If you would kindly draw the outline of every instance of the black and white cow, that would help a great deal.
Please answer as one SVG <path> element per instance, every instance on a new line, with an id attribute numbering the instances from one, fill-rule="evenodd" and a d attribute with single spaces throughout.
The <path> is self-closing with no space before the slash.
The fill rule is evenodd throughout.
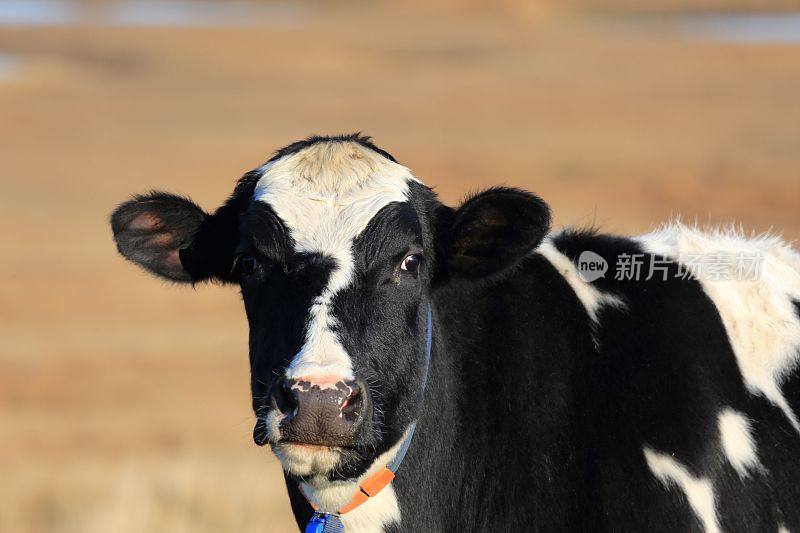
<path id="1" fill-rule="evenodd" d="M 572 230 L 549 233 L 550 211 L 540 198 L 518 189 L 494 188 L 473 196 L 455 209 L 446 206 L 406 168 L 364 136 L 315 137 L 292 144 L 240 180 L 228 202 L 210 215 L 185 198 L 162 193 L 139 196 L 117 208 L 111 219 L 120 253 L 162 278 L 193 283 L 212 279 L 240 286 L 250 327 L 250 357 L 256 443 L 269 444 L 281 462 L 297 523 L 304 527 L 314 511 L 339 513 L 347 532 L 398 531 L 483 531 L 800 532 L 800 255 L 775 237 L 745 239 L 734 232 L 703 232 L 676 223 L 642 237 L 626 238 Z M 392 484 L 364 488 L 408 450 Z M 732 258 L 756 257 L 758 274 L 747 277 Z M 637 264 L 639 272 L 619 270 L 625 264 Z M 429 333 L 433 343 L 429 365 L 426 351 Z"/>

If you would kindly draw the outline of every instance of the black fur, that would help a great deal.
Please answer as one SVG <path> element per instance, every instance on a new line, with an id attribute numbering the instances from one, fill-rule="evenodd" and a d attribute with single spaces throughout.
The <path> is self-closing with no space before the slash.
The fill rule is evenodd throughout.
<path id="1" fill-rule="evenodd" d="M 727 532 L 777 531 L 779 525 L 800 532 L 800 438 L 779 408 L 746 389 L 718 311 L 696 280 L 675 278 L 679 264 L 668 263 L 666 279 L 616 280 L 612 273 L 593 282 L 594 287 L 623 301 L 624 307 L 603 306 L 593 322 L 562 274 L 536 249 L 550 226 L 549 208 L 538 197 L 519 190 L 497 188 L 472 197 L 456 210 L 441 204 L 430 189 L 411 182 L 409 201 L 385 206 L 352 245 L 356 278 L 330 302 L 338 337 L 352 359 L 355 376 L 368 384 L 373 407 L 352 449 L 329 479 L 356 478 L 380 454 L 395 444 L 413 419 L 418 421 L 416 436 L 394 483 L 402 514 L 401 524 L 386 524 L 386 531 L 702 531 L 703 527 L 680 488 L 662 484 L 647 467 L 643 447 L 671 456 L 697 477 L 708 478 L 714 487 L 720 527 Z M 270 389 L 302 345 L 309 306 L 321 292 L 336 264 L 332 257 L 296 252 L 283 222 L 267 204 L 251 202 L 258 171 L 245 176 L 228 202 L 210 216 L 185 199 L 160 193 L 138 198 L 119 207 L 111 221 L 122 255 L 160 275 L 185 282 L 211 278 L 240 283 L 249 322 L 253 407 L 259 418 L 270 408 Z M 723 408 L 733 408 L 753 420 L 754 437 L 763 469 L 743 479 L 726 460 L 719 439 L 717 417 Z M 593 251 L 613 266 L 623 254 L 642 254 L 644 272 L 655 259 L 631 240 L 584 231 L 562 233 L 552 244 L 574 263 L 582 251 Z M 421 397 L 426 305 L 434 309 L 434 341 L 428 388 Z M 366 137 L 313 137 L 277 151 L 272 161 L 318 142 L 353 141 L 395 161 Z M 299 478 L 286 475 L 290 500 L 300 528 L 312 512 L 298 489 Z M 796 368 L 784 381 L 784 392 L 794 412 L 800 412 L 800 371 Z M 416 276 L 398 268 L 409 252 L 425 256 Z M 143 231 L 130 225 L 143 212 L 157 222 Z M 161 259 L 170 250 L 180 250 L 180 268 Z M 238 267 L 244 256 L 256 267 L 247 273 Z M 265 428 L 256 426 L 257 441 Z"/>

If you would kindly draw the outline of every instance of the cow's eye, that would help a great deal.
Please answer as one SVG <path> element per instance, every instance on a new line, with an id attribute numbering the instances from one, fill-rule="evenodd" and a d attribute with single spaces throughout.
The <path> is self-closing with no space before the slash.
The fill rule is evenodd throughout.
<path id="1" fill-rule="evenodd" d="M 258 266 L 258 262 L 256 258 L 251 255 L 245 254 L 238 257 L 234 267 L 237 274 L 241 276 L 250 276 L 256 273 Z"/>
<path id="2" fill-rule="evenodd" d="M 416 274 L 422 261 L 422 256 L 417 254 L 410 254 L 404 258 L 400 266 L 401 270 L 406 271 L 413 274 Z"/>

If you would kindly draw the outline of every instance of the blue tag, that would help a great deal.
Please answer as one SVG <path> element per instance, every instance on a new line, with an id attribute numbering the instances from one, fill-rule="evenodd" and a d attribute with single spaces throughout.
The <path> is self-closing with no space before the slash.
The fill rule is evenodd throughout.
<path id="1" fill-rule="evenodd" d="M 305 529 L 305 533 L 344 533 L 344 526 L 337 516 L 326 513 L 315 512 L 309 521 Z"/>
<path id="2" fill-rule="evenodd" d="M 315 513 L 311 518 L 308 523 L 305 529 L 305 533 L 324 533 L 324 530 L 326 521 L 324 515 L 318 514 L 320 513 Z"/>

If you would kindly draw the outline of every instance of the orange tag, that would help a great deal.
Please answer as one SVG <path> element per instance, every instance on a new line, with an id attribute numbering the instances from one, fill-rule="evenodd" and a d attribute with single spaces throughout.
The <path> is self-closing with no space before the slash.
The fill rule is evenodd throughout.
<path id="1" fill-rule="evenodd" d="M 360 489 L 346 505 L 339 509 L 338 514 L 344 514 L 354 509 L 362 504 L 367 501 L 369 497 L 363 492 Z"/>
<path id="2" fill-rule="evenodd" d="M 386 486 L 391 483 L 395 476 L 392 471 L 385 467 L 367 479 L 359 486 L 359 490 L 346 505 L 339 509 L 338 514 L 344 514 L 354 509 L 367 501 L 369 497 L 373 497 Z"/>
<path id="3" fill-rule="evenodd" d="M 374 496 L 387 485 L 392 482 L 395 476 L 393 472 L 385 467 L 363 482 L 360 486 L 361 490 L 369 496 L 372 497 Z"/>

